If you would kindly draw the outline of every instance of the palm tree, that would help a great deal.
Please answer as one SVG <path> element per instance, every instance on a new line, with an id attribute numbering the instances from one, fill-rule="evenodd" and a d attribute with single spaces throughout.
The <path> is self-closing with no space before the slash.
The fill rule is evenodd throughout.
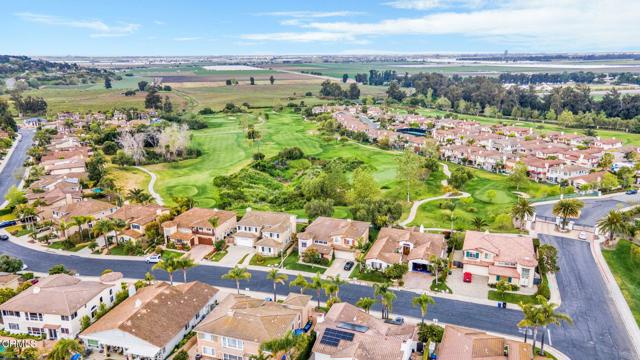
<path id="1" fill-rule="evenodd" d="M 537 337 L 537 333 L 538 329 L 541 324 L 539 315 L 540 309 L 534 304 L 525 304 L 521 302 L 519 304 L 524 316 L 522 320 L 518 322 L 517 326 L 526 329 L 525 336 L 530 328 L 534 329 L 533 330 L 533 340 L 532 349 L 535 349 L 535 345 Z M 533 360 L 533 353 L 532 358 Z"/>
<path id="2" fill-rule="evenodd" d="M 522 229 L 525 223 L 526 216 L 532 217 L 534 213 L 534 208 L 526 198 L 522 197 L 518 197 L 516 204 L 512 207 L 511 212 L 512 217 L 516 219 L 521 229 Z"/>
<path id="3" fill-rule="evenodd" d="M 272 354 L 284 353 L 286 359 L 293 359 L 293 353 L 296 349 L 299 351 L 302 345 L 305 344 L 305 336 L 296 336 L 292 331 L 288 331 L 283 337 L 270 340 L 265 342 L 260 345 L 260 351 L 266 351 Z"/>
<path id="4" fill-rule="evenodd" d="M 73 353 L 80 353 L 83 351 L 83 347 L 78 340 L 72 339 L 65 339 L 63 338 L 58 341 L 53 348 L 49 353 L 47 357 L 48 360 L 68 360 Z"/>
<path id="5" fill-rule="evenodd" d="M 169 276 L 170 284 L 173 285 L 173 274 L 177 269 L 176 263 L 176 259 L 172 257 L 169 257 L 169 258 L 161 260 L 152 267 L 152 270 L 162 270 L 166 272 L 167 272 L 168 276 Z"/>
<path id="6" fill-rule="evenodd" d="M 258 353 L 258 354 L 251 355 L 249 356 L 249 360 L 268 360 L 272 358 L 271 354 L 263 352 L 261 349 Z"/>
<path id="7" fill-rule="evenodd" d="M 214 216 L 208 219 L 209 224 L 213 227 L 211 228 L 215 229 L 219 224 L 219 218 L 218 216 Z"/>
<path id="8" fill-rule="evenodd" d="M 394 300 L 396 299 L 396 295 L 395 292 L 389 291 L 382 295 L 382 298 L 381 303 L 386 310 L 386 318 L 388 319 L 392 310 Z"/>
<path id="9" fill-rule="evenodd" d="M 373 285 L 374 294 L 374 298 L 376 298 L 380 297 L 380 301 L 383 307 L 382 312 L 382 318 L 384 319 L 386 315 L 387 310 L 385 302 L 383 300 L 384 295 L 389 292 L 389 287 L 392 285 L 388 282 L 384 282 L 386 283 L 379 284 L 377 283 Z"/>
<path id="10" fill-rule="evenodd" d="M 567 222 L 567 218 L 572 217 L 576 217 L 580 214 L 580 210 L 583 208 L 584 204 L 583 202 L 578 200 L 572 199 L 564 199 L 557 202 L 553 207 L 552 212 L 554 215 L 562 217 L 562 229 L 564 230 Z"/>
<path id="11" fill-rule="evenodd" d="M 243 280 L 249 280 L 252 276 L 250 272 L 245 268 L 241 268 L 238 266 L 233 267 L 235 268 L 230 269 L 227 273 L 222 276 L 222 279 L 233 280 L 236 282 L 237 293 L 240 294 L 239 285 L 240 281 Z"/>
<path id="12" fill-rule="evenodd" d="M 85 216 L 73 216 L 72 218 L 73 224 L 77 226 L 79 231 L 80 241 L 83 242 L 82 225 L 86 223 L 87 221 Z"/>
<path id="13" fill-rule="evenodd" d="M 324 284 L 324 282 L 321 278 L 319 273 L 315 273 L 317 274 L 312 278 L 311 277 L 311 281 L 309 284 L 308 288 L 316 291 L 317 303 L 317 307 L 319 310 L 320 306 L 320 293 L 323 288 Z"/>
<path id="14" fill-rule="evenodd" d="M 488 225 L 486 220 L 483 218 L 479 216 L 477 216 L 473 218 L 471 222 L 472 226 L 477 230 L 480 230 Z"/>
<path id="15" fill-rule="evenodd" d="M 182 256 L 184 257 L 177 258 L 175 261 L 175 265 L 176 269 L 181 270 L 183 273 L 183 279 L 186 284 L 187 280 L 187 270 L 196 266 L 198 266 L 197 265 L 191 257 L 187 256 Z"/>
<path id="16" fill-rule="evenodd" d="M 63 219 L 62 219 L 58 222 L 57 227 L 58 231 L 61 231 L 63 234 L 63 239 L 66 240 L 67 240 L 67 232 L 65 232 L 75 224 L 68 222 Z"/>
<path id="17" fill-rule="evenodd" d="M 412 304 L 414 307 L 419 306 L 421 311 L 421 323 L 424 323 L 424 319 L 427 313 L 429 303 L 430 304 L 435 304 L 435 303 L 434 299 L 426 294 L 422 294 L 418 296 L 417 296 L 412 299 Z"/>
<path id="18" fill-rule="evenodd" d="M 334 284 L 336 288 L 335 295 L 338 299 L 339 297 L 340 286 L 341 286 L 347 283 L 347 281 L 341 279 L 339 274 L 334 277 L 330 277 L 329 280 Z"/>
<path id="19" fill-rule="evenodd" d="M 628 233 L 628 227 L 625 219 L 624 214 L 619 211 L 615 210 L 611 210 L 606 217 L 603 218 L 598 221 L 597 226 L 601 231 L 608 233 L 608 237 L 607 242 L 611 243 L 616 235 L 623 235 Z"/>
<path id="20" fill-rule="evenodd" d="M 150 202 L 152 198 L 150 194 L 146 193 L 143 189 L 138 188 L 134 188 L 129 190 L 126 196 L 126 199 L 136 203 L 144 204 Z"/>
<path id="21" fill-rule="evenodd" d="M 100 236 L 104 236 L 104 241 L 105 247 L 108 247 L 108 242 L 106 234 L 113 230 L 115 228 L 114 224 L 111 220 L 107 219 L 102 219 L 97 221 L 93 227 L 94 236 L 96 236 L 96 238 Z"/>
<path id="22" fill-rule="evenodd" d="M 361 308 L 367 313 L 369 313 L 371 308 L 377 301 L 376 299 L 369 297 L 362 297 L 364 298 L 360 298 L 356 303 L 356 306 Z"/>
<path id="23" fill-rule="evenodd" d="M 92 222 L 94 221 L 94 217 L 92 216 L 83 216 L 83 224 L 87 224 Z M 90 231 L 88 231 L 89 238 L 91 241 L 92 237 L 92 232 Z"/>
<path id="24" fill-rule="evenodd" d="M 277 284 L 283 284 L 288 280 L 288 276 L 285 274 L 279 273 L 278 269 L 274 267 L 274 269 L 269 270 L 267 274 L 267 279 L 271 280 L 273 283 L 273 295 L 274 293 L 273 301 L 275 302 L 277 301 L 277 297 L 276 288 Z"/>
<path id="25" fill-rule="evenodd" d="M 337 298 L 337 293 L 339 289 L 339 288 L 334 282 L 328 281 L 323 284 L 323 287 L 325 291 L 325 293 L 329 299 L 336 298 Z"/>
<path id="26" fill-rule="evenodd" d="M 32 206 L 28 204 L 19 204 L 15 207 L 14 211 L 23 222 L 26 222 L 30 224 L 29 226 L 35 225 L 35 221 L 34 220 L 36 217 L 37 213 L 36 209 Z"/>
<path id="27" fill-rule="evenodd" d="M 439 272 L 442 268 L 443 270 L 447 264 L 446 260 L 441 258 L 434 255 L 433 254 L 430 258 L 430 262 L 433 270 L 434 270 L 435 274 L 435 284 L 438 284 L 439 278 Z"/>
<path id="28" fill-rule="evenodd" d="M 289 286 L 292 287 L 296 286 L 300 288 L 300 293 L 303 294 L 305 289 L 309 288 L 310 284 L 301 274 L 298 274 L 296 278 L 289 282 Z"/>
<path id="29" fill-rule="evenodd" d="M 557 304 L 548 302 L 547 299 L 542 296 L 538 295 L 536 298 L 539 304 L 540 312 L 541 323 L 543 327 L 542 337 L 541 341 L 540 354 L 544 354 L 544 347 L 545 335 L 547 331 L 549 325 L 553 325 L 560 326 L 564 322 L 569 324 L 573 324 L 572 318 L 568 315 L 564 313 L 556 312 L 555 310 L 558 306 Z"/>

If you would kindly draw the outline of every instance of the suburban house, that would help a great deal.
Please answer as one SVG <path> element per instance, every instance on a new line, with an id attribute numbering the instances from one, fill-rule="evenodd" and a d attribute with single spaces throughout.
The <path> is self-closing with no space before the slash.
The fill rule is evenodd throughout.
<path id="1" fill-rule="evenodd" d="M 260 299 L 238 294 L 229 294 L 195 329 L 197 336 L 197 353 L 202 355 L 206 359 L 220 359 L 233 360 L 246 359 L 253 355 L 258 355 L 260 346 L 263 342 L 282 337 L 288 332 L 304 327 L 308 320 L 312 307 L 311 296 L 292 293 L 281 303 Z"/>
<path id="2" fill-rule="evenodd" d="M 141 289 L 106 314 L 82 332 L 79 336 L 86 346 L 91 349 L 118 353 L 133 359 L 150 359 L 161 360 L 166 358 L 185 335 L 193 329 L 216 305 L 218 296 L 218 289 L 206 284 L 196 281 L 172 286 L 164 282 L 159 282 Z"/>
<path id="3" fill-rule="evenodd" d="M 119 240 L 123 241 L 136 240 L 143 236 L 145 232 L 145 227 L 158 219 L 160 216 L 170 214 L 169 209 L 159 205 L 151 204 L 141 205 L 143 204 L 125 204 L 108 217 L 120 220 L 127 224 L 127 228 L 121 231 L 118 235 Z"/>
<path id="4" fill-rule="evenodd" d="M 267 256 L 277 256 L 281 251 L 285 250 L 292 239 L 292 235 L 296 233 L 296 216 L 290 214 L 278 212 L 256 211 L 249 208 L 245 214 L 236 226 L 237 231 L 233 236 L 235 245 L 242 246 L 255 247 L 258 253 Z"/>
<path id="5" fill-rule="evenodd" d="M 81 158 L 72 158 L 68 159 L 60 159 L 43 161 L 40 165 L 44 168 L 45 173 L 52 175 L 82 174 L 86 172 L 85 164 L 85 160 Z"/>
<path id="6" fill-rule="evenodd" d="M 201 244 L 209 245 L 213 245 L 216 241 L 223 240 L 232 233 L 236 225 L 236 212 L 215 209 L 197 208 L 192 208 L 170 220 L 161 224 L 164 236 L 166 241 L 172 241 L 179 245 L 185 245 L 193 246 Z"/>
<path id="7" fill-rule="evenodd" d="M 570 180 L 570 184 L 577 188 L 579 188 L 585 185 L 589 185 L 595 188 L 599 188 L 602 181 L 604 177 L 604 175 L 608 173 L 608 171 L 600 171 L 598 172 L 594 172 L 584 175 L 573 178 Z"/>
<path id="8" fill-rule="evenodd" d="M 416 347 L 416 325 L 395 325 L 386 323 L 382 320 L 375 317 L 348 303 L 335 303 L 323 318 L 319 317 L 316 326 L 317 339 L 312 349 L 314 360 L 408 360 L 411 356 Z"/>
<path id="9" fill-rule="evenodd" d="M 466 231 L 463 247 L 463 271 L 480 276 L 487 276 L 490 284 L 495 283 L 503 279 L 510 283 L 524 287 L 532 286 L 537 260 L 532 238 L 528 236 L 507 234 L 501 234 L 473 231 Z"/>
<path id="10" fill-rule="evenodd" d="M 357 221 L 324 217 L 317 217 L 302 233 L 298 234 L 298 252 L 301 254 L 310 249 L 315 249 L 324 257 L 330 259 L 335 255 L 335 258 L 351 260 L 355 259 L 355 247 L 359 242 L 368 242 L 370 222 Z"/>
<path id="11" fill-rule="evenodd" d="M 25 195 L 29 203 L 38 202 L 47 206 L 57 207 L 81 201 L 83 196 L 79 177 L 70 175 L 46 175 L 31 185 L 27 190 Z"/>
<path id="12" fill-rule="evenodd" d="M 589 168 L 577 165 L 562 165 L 555 167 L 551 168 L 548 174 L 548 181 L 558 183 L 564 181 L 568 181 L 571 179 L 589 174 Z"/>
<path id="13" fill-rule="evenodd" d="M 51 220 L 56 223 L 64 220 L 65 222 L 72 223 L 75 216 L 89 216 L 93 219 L 87 223 L 87 227 L 91 228 L 94 222 L 113 214 L 118 208 L 117 206 L 107 202 L 88 198 L 85 198 L 81 201 L 72 203 L 57 207 L 47 207 L 40 209 L 38 217 L 44 220 Z M 67 230 L 67 236 L 78 231 L 77 226 Z"/>
<path id="14" fill-rule="evenodd" d="M 531 359 L 532 351 L 532 345 L 518 340 L 506 339 L 502 337 L 491 335 L 478 330 L 450 325 L 446 325 L 442 340 L 438 345 L 436 351 L 437 359 L 442 360 L 479 360 L 483 359 L 500 360 L 527 360 Z"/>
<path id="15" fill-rule="evenodd" d="M 121 273 L 110 273 L 100 278 L 100 281 L 83 281 L 76 277 L 64 274 L 51 275 L 42 279 L 37 283 L 0 305 L 4 330 L 13 334 L 26 334 L 43 337 L 53 340 L 61 338 L 75 338 L 81 329 L 81 318 L 86 315 L 93 319 L 102 303 L 109 307 L 114 303 L 116 292 L 120 290 Z"/>
<path id="16" fill-rule="evenodd" d="M 376 240 L 365 257 L 366 264 L 368 268 L 382 271 L 393 264 L 407 263 L 409 271 L 426 272 L 431 272 L 431 257 L 445 258 L 447 248 L 443 234 L 433 234 L 407 229 L 398 229 L 386 227 L 381 229 Z"/>
<path id="17" fill-rule="evenodd" d="M 594 146 L 597 147 L 607 150 L 622 147 L 623 145 L 621 140 L 620 139 L 612 138 L 602 138 L 598 137 L 593 143 Z"/>

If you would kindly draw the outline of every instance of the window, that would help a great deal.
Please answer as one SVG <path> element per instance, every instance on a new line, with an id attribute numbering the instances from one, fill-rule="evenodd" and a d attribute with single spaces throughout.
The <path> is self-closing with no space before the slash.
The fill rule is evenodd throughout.
<path id="1" fill-rule="evenodd" d="M 215 349 L 211 348 L 212 347 L 203 346 L 202 350 L 203 352 L 203 354 L 213 356 L 215 355 Z"/>
<path id="2" fill-rule="evenodd" d="M 465 254 L 466 257 L 470 258 L 479 259 L 479 253 L 470 251 L 467 251 Z"/>
<path id="3" fill-rule="evenodd" d="M 223 360 L 243 360 L 242 356 L 235 355 L 224 353 L 223 356 Z"/>
<path id="4" fill-rule="evenodd" d="M 234 349 L 243 350 L 243 342 L 244 341 L 233 338 L 226 337 L 222 337 L 222 343 L 223 347 L 231 348 Z"/>
<path id="5" fill-rule="evenodd" d="M 132 224 L 131 227 L 134 230 L 140 230 L 141 228 L 139 224 Z"/>
<path id="6" fill-rule="evenodd" d="M 19 330 L 19 324 L 13 323 L 8 323 L 8 326 L 10 330 Z"/>
<path id="7" fill-rule="evenodd" d="M 75 319 L 78 315 L 78 314 L 79 313 L 75 312 L 71 314 L 71 319 Z"/>
<path id="8" fill-rule="evenodd" d="M 62 328 L 60 329 L 62 334 L 64 334 L 68 335 L 69 333 L 69 329 L 67 328 Z"/>
<path id="9" fill-rule="evenodd" d="M 41 313 L 26 313 L 27 315 L 27 319 L 33 321 L 43 321 L 43 317 Z"/>
<path id="10" fill-rule="evenodd" d="M 28 327 L 28 334 L 36 336 L 38 336 L 42 335 L 43 331 L 42 331 L 43 329 L 32 327 Z"/>
<path id="11" fill-rule="evenodd" d="M 61 320 L 64 321 L 69 321 L 69 316 L 63 315 L 61 315 Z"/>
<path id="12" fill-rule="evenodd" d="M 207 333 L 199 333 L 198 336 L 201 340 L 202 339 L 210 341 L 214 341 L 216 337 L 214 335 Z"/>
<path id="13" fill-rule="evenodd" d="M 2 313 L 3 316 L 9 316 L 20 317 L 20 312 L 15 311 L 3 310 Z"/>
<path id="14" fill-rule="evenodd" d="M 302 241 L 301 243 L 300 241 L 300 246 L 301 248 L 305 248 L 307 247 L 307 243 L 306 241 Z"/>

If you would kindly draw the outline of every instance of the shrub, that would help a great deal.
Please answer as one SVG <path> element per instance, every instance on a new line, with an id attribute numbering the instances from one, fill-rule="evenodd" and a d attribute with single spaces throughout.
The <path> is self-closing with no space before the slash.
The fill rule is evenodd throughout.
<path id="1" fill-rule="evenodd" d="M 500 230 L 510 230 L 514 227 L 513 226 L 512 218 L 510 214 L 501 214 L 495 217 L 494 224 L 495 228 L 496 228 Z"/>
<path id="2" fill-rule="evenodd" d="M 225 245 L 225 241 L 223 240 L 218 240 L 220 241 L 216 241 L 214 245 L 216 252 L 222 251 L 224 249 Z"/>
<path id="3" fill-rule="evenodd" d="M 433 324 L 420 323 L 418 327 L 418 340 L 422 342 L 429 342 L 431 341 L 437 343 L 441 343 L 444 332 L 444 328 L 440 326 Z"/>
<path id="4" fill-rule="evenodd" d="M 535 296 L 540 295 L 546 298 L 546 299 L 550 299 L 550 291 L 548 283 L 546 276 L 543 276 L 541 282 L 538 287 L 538 289 Z"/>
<path id="5" fill-rule="evenodd" d="M 176 360 L 188 360 L 189 357 L 188 356 L 187 352 L 183 350 L 181 350 L 175 355 L 173 359 Z"/>

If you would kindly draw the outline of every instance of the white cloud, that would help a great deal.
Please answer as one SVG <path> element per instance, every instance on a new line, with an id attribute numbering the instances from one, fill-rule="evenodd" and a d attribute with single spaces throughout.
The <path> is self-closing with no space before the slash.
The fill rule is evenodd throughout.
<path id="1" fill-rule="evenodd" d="M 485 0 L 396 0 L 394 1 L 387 2 L 383 4 L 396 8 L 401 9 L 426 10 L 441 8 L 448 8 L 456 6 L 474 7 L 478 7 L 485 3 Z"/>
<path id="2" fill-rule="evenodd" d="M 25 21 L 26 21 L 54 26 L 59 26 L 75 28 L 86 29 L 91 31 L 90 37 L 115 37 L 128 35 L 134 32 L 140 28 L 140 24 L 128 23 L 120 23 L 116 25 L 109 25 L 100 20 L 90 19 L 71 19 L 50 15 L 27 12 L 22 12 L 14 14 Z"/>
<path id="3" fill-rule="evenodd" d="M 258 15 L 274 16 L 279 17 L 304 18 L 319 18 L 340 17 L 344 17 L 358 15 L 363 14 L 362 12 L 348 11 L 326 11 L 322 12 L 318 11 L 278 11 L 274 12 L 259 13 Z"/>
<path id="4" fill-rule="evenodd" d="M 247 34 L 241 35 L 242 39 L 254 41 L 274 41 L 297 42 L 307 42 L 320 41 L 324 42 L 347 41 L 352 42 L 356 40 L 353 36 L 346 34 L 330 32 L 280 32 L 278 33 L 265 33 Z"/>
<path id="5" fill-rule="evenodd" d="M 163 21 L 158 20 L 154 20 L 153 23 L 157 25 L 164 25 L 167 24 Z"/>
<path id="6" fill-rule="evenodd" d="M 193 41 L 200 40 L 203 38 L 201 37 L 177 37 L 173 38 L 174 41 L 183 42 Z"/>

